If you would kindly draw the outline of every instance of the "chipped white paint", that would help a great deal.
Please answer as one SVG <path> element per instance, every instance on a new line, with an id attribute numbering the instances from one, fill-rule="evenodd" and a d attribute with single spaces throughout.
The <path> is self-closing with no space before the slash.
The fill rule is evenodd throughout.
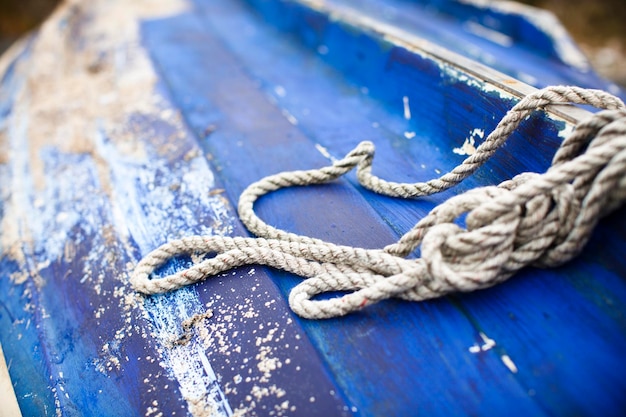
<path id="1" fill-rule="evenodd" d="M 411 113 L 408 96 L 403 96 L 403 101 L 404 117 L 406 120 L 410 120 L 411 118 Z"/>
<path id="2" fill-rule="evenodd" d="M 165 367 L 180 384 L 180 392 L 189 405 L 189 411 L 195 416 L 212 416 L 219 417 L 232 415 L 232 411 L 220 387 L 216 376 L 206 356 L 205 349 L 201 341 L 194 337 L 185 345 L 177 345 L 173 343 L 182 333 L 181 322 L 197 314 L 202 314 L 206 312 L 194 288 L 183 291 L 178 291 L 170 296 L 162 296 L 154 299 L 154 304 L 148 308 L 151 320 L 155 329 L 151 336 L 155 338 L 163 348 L 160 359 Z"/>
<path id="3" fill-rule="evenodd" d="M 518 368 L 508 355 L 505 354 L 501 356 L 501 360 L 506 367 L 514 374 L 518 372 Z"/>
<path id="4" fill-rule="evenodd" d="M 485 333 L 481 332 L 479 334 L 484 343 L 481 347 L 481 350 L 486 351 L 496 346 L 496 341 L 488 337 Z"/>
<path id="5" fill-rule="evenodd" d="M 468 349 L 470 353 L 479 353 L 481 350 L 480 346 L 476 345 L 473 345 Z"/>
<path id="6" fill-rule="evenodd" d="M 475 139 L 472 137 L 468 137 L 470 138 L 466 138 L 462 146 L 457 148 L 453 148 L 453 153 L 460 155 L 473 155 L 476 151 L 475 143 Z"/>
<path id="7" fill-rule="evenodd" d="M 575 129 L 575 126 L 571 124 L 565 123 L 563 127 L 559 130 L 558 135 L 558 136 L 561 140 L 565 140 L 567 138 L 572 134 Z"/>
<path id="8" fill-rule="evenodd" d="M 316 143 L 315 146 L 316 149 L 326 158 L 333 162 L 337 161 L 336 160 L 329 152 L 326 147 L 325 147 L 318 143 Z"/>
<path id="9" fill-rule="evenodd" d="M 483 344 L 475 344 L 469 347 L 468 350 L 470 353 L 475 354 L 488 351 L 496 346 L 496 342 L 484 333 L 480 331 L 479 335 L 482 340 Z M 500 355 L 500 359 L 505 366 L 513 373 L 517 373 L 518 369 L 517 367 L 510 357 L 506 354 Z"/>
<path id="10" fill-rule="evenodd" d="M 413 139 L 416 135 L 416 133 L 412 131 L 405 131 L 404 133 L 404 137 L 407 139 Z"/>
<path id="11" fill-rule="evenodd" d="M 509 93 L 496 84 L 492 83 L 486 82 L 453 66 L 442 63 L 440 67 L 442 72 L 456 82 L 463 83 L 478 90 L 489 93 L 496 94 L 499 99 L 511 99 L 515 97 L 514 95 Z"/>
<path id="12" fill-rule="evenodd" d="M 294 126 L 298 124 L 298 121 L 295 116 L 294 116 L 286 109 L 282 109 L 282 113 L 284 117 L 288 120 L 290 124 L 294 125 Z"/>
<path id="13" fill-rule="evenodd" d="M 482 345 L 475 344 L 473 345 L 468 349 L 470 353 L 474 353 L 484 352 L 489 350 L 496 346 L 496 341 L 488 337 L 485 333 L 481 332 L 479 334 L 483 342 Z"/>
<path id="14" fill-rule="evenodd" d="M 484 129 L 475 128 L 465 140 L 461 147 L 453 148 L 453 153 L 460 155 L 473 155 L 476 151 L 476 138 L 483 139 L 485 134 Z"/>

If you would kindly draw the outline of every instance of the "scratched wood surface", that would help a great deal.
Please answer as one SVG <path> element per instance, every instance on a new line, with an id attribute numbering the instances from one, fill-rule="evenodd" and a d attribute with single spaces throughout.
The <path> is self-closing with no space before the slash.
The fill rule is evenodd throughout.
<path id="1" fill-rule="evenodd" d="M 626 225 L 624 208 L 602 221 L 584 253 L 574 262 L 554 270 L 527 269 L 497 288 L 420 303 L 389 300 L 347 317 L 323 321 L 301 320 L 289 310 L 285 297 L 299 278 L 252 265 L 163 296 L 140 297 L 128 286 L 128 274 L 141 256 L 170 239 L 195 234 L 246 235 L 233 210 L 240 192 L 252 181 L 279 171 L 320 167 L 366 138 L 376 143 L 375 173 L 400 182 L 432 179 L 463 160 L 463 143 L 479 143 L 518 98 L 535 87 L 555 83 L 572 83 L 620 91 L 591 73 L 570 64 L 553 44 L 542 57 L 529 51 L 550 39 L 530 40 L 505 29 L 525 25 L 521 16 L 448 2 L 439 13 L 416 1 L 322 1 L 240 0 L 129 2 L 103 1 L 66 3 L 39 31 L 15 46 L 0 60 L 0 341 L 23 415 L 277 415 L 385 415 L 622 415 L 624 409 L 626 329 Z M 498 182 L 525 170 L 544 171 L 559 142 L 584 110 L 560 109 L 531 116 L 490 163 L 454 190 L 412 202 L 381 197 L 360 188 L 353 175 L 329 185 L 279 191 L 259 201 L 258 212 L 270 225 L 343 244 L 375 248 L 391 243 L 442 200 L 469 188 Z M 508 19 L 499 42 L 466 21 L 492 26 L 497 19 Z M 178 343 L 184 319 L 204 314 L 188 343 Z M 195 259 L 177 259 L 162 271 L 179 269 Z"/>

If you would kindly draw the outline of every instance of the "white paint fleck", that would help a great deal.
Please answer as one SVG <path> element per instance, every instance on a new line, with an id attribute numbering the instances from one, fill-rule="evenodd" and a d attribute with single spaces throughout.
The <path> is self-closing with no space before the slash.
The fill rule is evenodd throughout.
<path id="1" fill-rule="evenodd" d="M 573 132 L 575 128 L 574 124 L 569 123 L 565 123 L 565 124 L 562 129 L 560 129 L 558 133 L 558 137 L 564 140 L 570 136 Z"/>
<path id="2" fill-rule="evenodd" d="M 476 152 L 475 143 L 475 139 L 472 137 L 468 138 L 466 138 L 462 146 L 457 148 L 453 148 L 453 153 L 460 155 L 472 155 Z"/>
<path id="3" fill-rule="evenodd" d="M 315 146 L 316 149 L 326 158 L 333 162 L 337 161 L 336 160 L 329 152 L 326 147 L 325 147 L 320 144 L 316 143 Z"/>
<path id="4" fill-rule="evenodd" d="M 473 155 L 476 151 L 476 142 L 477 138 L 483 139 L 485 134 L 484 129 L 475 128 L 471 131 L 469 135 L 465 140 L 461 147 L 453 148 L 453 153 L 460 155 Z"/>
<path id="5" fill-rule="evenodd" d="M 286 96 L 286 91 L 284 87 L 280 85 L 277 85 L 274 89 L 275 92 L 277 96 L 281 97 L 281 98 Z"/>
<path id="6" fill-rule="evenodd" d="M 484 343 L 481 347 L 482 350 L 485 351 L 489 350 L 494 347 L 496 346 L 496 341 L 488 337 L 485 333 L 481 332 L 479 334 L 482 339 Z"/>
<path id="7" fill-rule="evenodd" d="M 411 113 L 408 96 L 403 96 L 403 103 L 404 113 L 404 117 L 406 120 L 410 120 L 411 118 Z"/>
<path id="8" fill-rule="evenodd" d="M 298 121 L 295 116 L 292 115 L 288 110 L 284 109 L 282 111 L 283 116 L 293 125 L 297 125 L 298 123 Z"/>
<path id="9" fill-rule="evenodd" d="M 476 128 L 470 132 L 470 134 L 471 137 L 475 137 L 484 138 L 485 133 L 484 129 L 478 128 Z"/>
<path id="10" fill-rule="evenodd" d="M 405 138 L 411 140 L 409 139 L 413 139 L 415 136 L 416 135 L 415 132 L 411 131 L 405 131 L 404 134 Z"/>
<path id="11" fill-rule="evenodd" d="M 474 345 L 470 347 L 469 350 L 470 353 L 479 353 L 481 350 L 480 346 L 476 345 Z"/>
<path id="12" fill-rule="evenodd" d="M 501 356 L 501 360 L 506 367 L 513 373 L 517 373 L 518 369 L 514 362 L 512 360 L 508 355 L 505 354 Z"/>
<path id="13" fill-rule="evenodd" d="M 488 351 L 489 350 L 496 346 L 496 341 L 488 337 L 485 333 L 481 332 L 479 334 L 484 344 L 480 345 L 476 344 L 473 345 L 468 349 L 470 353 L 476 354 L 476 353 Z"/>

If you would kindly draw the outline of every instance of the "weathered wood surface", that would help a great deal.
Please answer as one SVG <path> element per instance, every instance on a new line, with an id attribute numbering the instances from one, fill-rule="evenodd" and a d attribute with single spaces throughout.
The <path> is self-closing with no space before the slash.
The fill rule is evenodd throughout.
<path id="1" fill-rule="evenodd" d="M 170 239 L 193 234 L 246 235 L 232 208 L 244 187 L 263 176 L 285 170 L 320 167 L 366 138 L 377 143 L 376 174 L 399 181 L 428 180 L 464 159 L 458 152 L 471 139 L 479 143 L 517 98 L 533 89 L 508 74 L 488 69 L 469 54 L 463 59 L 463 30 L 409 2 L 221 0 L 188 2 L 102 1 L 66 4 L 37 33 L 2 57 L 0 141 L 0 338 L 23 415 L 364 415 L 621 415 L 624 409 L 626 329 L 626 222 L 624 209 L 602 221 L 584 254 L 571 264 L 552 270 L 527 269 L 510 281 L 492 289 L 417 304 L 390 300 L 345 318 L 316 322 L 299 319 L 288 310 L 286 295 L 298 278 L 260 267 L 243 268 L 171 294 L 142 298 L 128 286 L 128 274 L 141 256 Z M 354 176 L 327 186 L 282 190 L 260 200 L 258 207 L 261 217 L 277 227 L 343 244 L 375 248 L 393 242 L 437 203 L 470 187 L 495 183 L 524 170 L 544 171 L 559 142 L 584 110 L 560 109 L 530 117 L 491 162 L 456 189 L 430 198 L 404 201 L 377 196 L 357 186 Z M 538 84 L 560 82 L 610 87 L 551 56 L 530 59 L 520 44 L 488 46 L 476 35 L 467 42 L 497 54 L 500 71 L 523 71 Z M 184 318 L 207 313 L 188 344 L 176 344 Z M 449 35 L 438 46 L 433 24 L 439 21 Z"/>

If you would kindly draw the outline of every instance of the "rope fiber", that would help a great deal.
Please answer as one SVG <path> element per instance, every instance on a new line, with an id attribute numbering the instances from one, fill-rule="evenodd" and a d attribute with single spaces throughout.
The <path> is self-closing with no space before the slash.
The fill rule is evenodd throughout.
<path id="1" fill-rule="evenodd" d="M 320 169 L 284 172 L 266 177 L 250 185 L 241 195 L 237 209 L 242 222 L 257 238 L 210 236 L 192 236 L 169 242 L 146 255 L 135 268 L 130 281 L 136 290 L 146 295 L 172 291 L 242 265 L 259 264 L 281 269 L 306 278 L 290 292 L 289 303 L 294 312 L 305 318 L 318 319 L 342 316 L 391 297 L 417 301 L 438 297 L 454 291 L 472 291 L 492 286 L 505 280 L 525 266 L 554 267 L 569 261 L 582 250 L 599 219 L 626 202 L 626 108 L 620 99 L 602 91 L 562 86 L 544 88 L 525 97 L 512 108 L 475 152 L 451 171 L 436 179 L 414 184 L 390 182 L 373 175 L 371 170 L 375 146 L 370 142 L 362 142 L 342 159 Z M 604 110 L 579 123 L 573 133 L 563 141 L 553 159 L 551 167 L 544 174 L 524 173 L 498 185 L 476 188 L 451 198 L 436 207 L 395 243 L 382 249 L 373 250 L 339 245 L 273 228 L 261 220 L 254 211 L 254 203 L 262 196 L 282 188 L 327 183 L 356 168 L 359 183 L 369 190 L 392 197 L 412 198 L 438 193 L 453 186 L 469 176 L 488 160 L 528 115 L 549 105 L 568 103 L 591 105 Z M 176 255 L 217 254 L 173 275 L 152 279 L 154 271 Z M 341 297 L 314 299 L 319 294 L 338 291 L 345 292 Z M 421 258 L 405 259 L 419 247 Z M 454 222 L 466 215 L 463 228 Z"/>

